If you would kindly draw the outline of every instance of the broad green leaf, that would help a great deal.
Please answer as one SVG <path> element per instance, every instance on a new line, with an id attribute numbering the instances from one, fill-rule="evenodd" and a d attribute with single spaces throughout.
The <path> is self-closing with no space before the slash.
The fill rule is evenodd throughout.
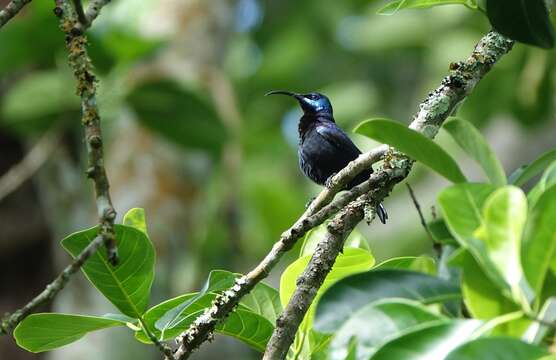
<path id="1" fill-rule="evenodd" d="M 188 308 L 196 301 L 209 292 L 216 293 L 227 289 L 233 286 L 238 275 L 224 270 L 212 270 L 210 273 L 208 278 L 200 292 L 198 292 L 196 296 L 188 299 L 182 303 L 178 304 L 173 308 L 169 310 L 157 320 L 155 324 L 156 328 L 160 330 L 164 336 L 166 330 L 174 328 L 180 323 L 184 313 L 188 313 L 189 312 Z"/>
<path id="2" fill-rule="evenodd" d="M 255 313 L 263 316 L 273 324 L 275 323 L 277 318 L 283 309 L 280 300 L 280 296 L 278 291 L 272 287 L 260 281 L 251 292 L 242 298 L 240 304 L 251 310 Z"/>
<path id="3" fill-rule="evenodd" d="M 445 219 L 435 219 L 427 224 L 427 226 L 432 235 L 433 239 L 437 242 L 442 244 L 455 245 L 457 244 L 457 242 L 452 235 L 446 225 Z"/>
<path id="4" fill-rule="evenodd" d="M 123 224 L 128 226 L 133 227 L 141 231 L 146 234 L 148 234 L 145 213 L 144 209 L 140 208 L 131 208 L 125 215 L 123 219 Z"/>
<path id="5" fill-rule="evenodd" d="M 39 313 L 29 315 L 19 324 L 14 331 L 14 336 L 18 345 L 28 351 L 36 353 L 51 350 L 69 344 L 78 340 L 89 332 L 111 327 L 120 326 L 125 326 L 127 322 L 118 320 L 113 318 L 89 316 L 55 313 Z"/>
<path id="6" fill-rule="evenodd" d="M 552 186 L 542 194 L 530 213 L 524 235 L 523 244 L 521 255 L 524 272 L 527 279 L 539 300 L 548 268 L 556 269 L 556 186 Z"/>
<path id="7" fill-rule="evenodd" d="M 219 155 L 223 144 L 227 136 L 225 128 L 212 106 L 202 99 L 196 94 L 185 89 L 175 82 L 168 80 L 160 80 L 143 84 L 129 94 L 127 100 L 135 111 L 140 122 L 153 131 L 178 144 L 188 148 L 195 148 L 205 150 L 215 156 Z"/>
<path id="8" fill-rule="evenodd" d="M 310 230 L 304 237 L 299 257 L 313 254 L 319 242 L 323 239 L 327 232 L 327 222 L 319 226 Z M 370 249 L 367 241 L 363 235 L 355 228 L 351 233 L 346 240 L 344 244 L 344 248 L 358 248 L 366 250 L 370 252 Z"/>
<path id="9" fill-rule="evenodd" d="M 488 17 L 492 25 L 497 31 L 506 36 L 520 42 L 545 48 L 552 48 L 554 45 L 554 31 L 551 24 L 548 10 L 544 0 L 487 0 L 486 8 Z"/>
<path id="10" fill-rule="evenodd" d="M 97 289 L 124 314 L 134 318 L 141 316 L 147 307 L 149 300 L 151 286 L 154 278 L 155 251 L 149 238 L 141 231 L 125 225 L 115 225 L 116 239 L 120 263 L 114 268 L 107 260 L 106 253 L 102 248 L 90 257 L 81 269 L 86 276 Z M 98 226 L 87 230 L 74 233 L 62 240 L 62 246 L 75 258 L 98 234 Z"/>
<path id="11" fill-rule="evenodd" d="M 475 233 L 483 224 L 483 218 L 482 209 L 487 199 L 496 189 L 493 185 L 487 184 L 474 184 L 469 183 L 455 185 L 444 189 L 438 196 L 438 201 L 445 221 L 451 233 L 462 247 L 468 249 L 492 280 L 502 288 L 506 287 L 505 280 L 490 261 L 487 255 L 487 248 L 485 242 L 477 238 Z"/>
<path id="12" fill-rule="evenodd" d="M 431 322 L 437 322 L 445 318 L 432 312 L 424 306 L 416 302 L 400 299 L 390 299 L 371 303 L 365 306 L 346 319 L 339 329 L 334 335 L 329 348 L 329 360 L 344 360 L 349 354 L 351 344 L 352 348 L 351 352 L 354 359 L 363 360 L 369 359 L 379 346 L 418 325 Z"/>
<path id="13" fill-rule="evenodd" d="M 556 161 L 556 149 L 548 151 L 535 160 L 530 164 L 521 167 L 512 173 L 509 178 L 509 183 L 517 186 L 521 186 L 540 173 L 553 162 Z"/>
<path id="14" fill-rule="evenodd" d="M 497 337 L 478 338 L 477 339 L 467 342 L 450 352 L 445 359 L 448 360 L 490 360 L 494 359 L 515 360 L 533 360 L 541 358 L 549 354 L 547 351 L 537 346 L 529 344 L 513 338 Z"/>
<path id="15" fill-rule="evenodd" d="M 208 293 L 198 297 L 198 293 L 192 293 L 173 298 L 155 306 L 147 311 L 144 316 L 145 322 L 153 334 L 158 338 L 162 340 L 172 339 L 188 328 L 198 316 L 202 315 L 205 309 L 210 307 L 216 296 L 214 293 Z M 267 319 L 261 315 L 255 313 L 245 306 L 240 303 L 235 311 L 231 313 L 225 321 L 216 327 L 216 332 L 234 337 L 244 342 L 259 351 L 263 351 L 274 329 L 274 325 Z M 160 317 L 183 302 L 191 299 L 195 299 L 180 316 L 175 326 L 166 330 L 163 335 L 159 329 L 155 327 L 155 324 Z M 135 337 L 140 341 L 146 343 L 151 343 L 147 336 L 140 330 L 135 333 Z"/>
<path id="16" fill-rule="evenodd" d="M 477 9 L 477 3 L 473 0 L 396 0 L 387 4 L 378 10 L 376 14 L 385 15 L 393 15 L 398 11 L 404 9 L 423 9 L 443 5 L 451 5 L 456 4 L 463 5 L 471 9 Z"/>
<path id="17" fill-rule="evenodd" d="M 523 340 L 529 343 L 537 344 L 541 344 L 544 338 L 550 329 L 551 328 L 545 324 L 553 324 L 556 320 L 556 298 L 550 297 L 543 305 L 537 316 L 543 323 L 543 324 L 537 321 L 533 321 L 523 336 Z"/>
<path id="18" fill-rule="evenodd" d="M 313 304 L 317 303 L 320 297 L 332 284 L 349 275 L 369 270 L 374 264 L 374 259 L 370 253 L 364 250 L 355 248 L 345 248 L 342 254 L 338 256 L 330 272 L 325 279 L 314 300 Z M 296 288 L 296 281 L 305 269 L 311 258 L 311 254 L 298 259 L 287 267 L 283 273 L 280 280 L 280 299 L 283 306 L 287 305 Z M 310 324 L 314 313 L 314 306 L 311 306 L 307 316 Z"/>
<path id="19" fill-rule="evenodd" d="M 326 291 L 318 302 L 314 324 L 315 330 L 325 333 L 331 333 L 335 331 L 344 323 L 345 319 L 351 316 L 363 306 L 377 300 L 389 298 L 404 298 L 419 301 L 426 304 L 441 302 L 461 297 L 459 288 L 451 283 L 422 273 L 400 270 L 392 270 L 386 269 L 367 272 L 349 276 L 337 282 Z"/>
<path id="20" fill-rule="evenodd" d="M 460 254 L 454 255 L 458 257 L 457 261 L 450 261 L 450 264 L 458 266 L 462 268 L 461 285 L 464 303 L 467 309 L 474 318 L 486 320 L 517 311 L 521 308 L 516 304 L 504 296 L 500 290 L 485 274 L 477 262 L 466 249 L 460 249 Z M 521 336 L 525 330 L 528 323 L 518 320 L 504 323 L 498 326 L 494 331 L 497 335 L 516 336 Z"/>
<path id="21" fill-rule="evenodd" d="M 416 360 L 429 359 L 440 360 L 445 359 L 450 352 L 465 342 L 473 339 L 481 329 L 482 322 L 477 320 L 456 320 L 456 321 L 426 324 L 390 341 L 380 348 L 370 359 L 373 360 Z"/>
<path id="22" fill-rule="evenodd" d="M 417 161 L 422 163 L 447 179 L 455 183 L 465 182 L 466 180 L 458 165 L 450 155 L 437 144 L 430 139 L 420 133 L 408 128 L 401 123 L 385 119 L 372 119 L 363 122 L 356 127 L 355 132 L 375 140 L 392 146 L 403 153 Z"/>
<path id="23" fill-rule="evenodd" d="M 524 276 L 520 261 L 521 241 L 527 215 L 527 202 L 525 194 L 519 188 L 512 186 L 507 186 L 494 191 L 486 200 L 483 207 L 483 224 L 475 231 L 474 236 L 484 242 L 486 250 L 486 266 L 492 266 L 510 287 L 512 298 L 523 305 L 527 304 L 526 294 L 528 288 L 524 281 Z"/>
<path id="24" fill-rule="evenodd" d="M 22 134 L 43 131 L 59 119 L 61 114 L 71 111 L 79 112 L 80 106 L 79 98 L 74 94 L 74 82 L 70 76 L 60 71 L 46 71 L 42 72 L 30 72 L 28 76 L 16 82 L 14 87 L 4 95 L 0 105 L 2 124 Z"/>
<path id="25" fill-rule="evenodd" d="M 436 268 L 435 261 L 431 257 L 425 256 L 421 256 L 415 257 L 407 256 L 405 257 L 399 257 L 388 259 L 374 267 L 373 270 L 384 269 L 392 269 L 409 270 L 423 273 L 432 275 L 436 275 Z"/>
<path id="26" fill-rule="evenodd" d="M 555 161 L 546 169 L 541 178 L 538 182 L 529 192 L 527 196 L 530 208 L 533 208 L 542 194 L 549 188 L 556 184 L 556 161 Z"/>
<path id="27" fill-rule="evenodd" d="M 468 155 L 479 163 L 485 174 L 494 185 L 501 186 L 506 185 L 506 175 L 500 162 L 478 129 L 474 127 L 471 123 L 462 119 L 452 118 L 442 126 L 446 129 L 458 144 Z"/>
<path id="28" fill-rule="evenodd" d="M 235 282 L 241 275 L 222 270 L 212 270 L 208 278 L 200 292 L 193 296 L 188 296 L 184 297 L 182 303 L 177 300 L 170 303 L 166 302 L 150 310 L 155 311 L 156 319 L 154 324 L 155 328 L 161 332 L 164 338 L 167 331 L 176 327 L 181 327 L 184 317 L 187 317 L 193 310 L 198 307 L 198 303 L 204 295 L 209 294 L 214 295 L 227 289 L 233 286 Z M 245 309 L 264 317 L 272 323 L 274 323 L 277 317 L 282 310 L 278 291 L 264 283 L 261 282 L 248 294 L 241 299 L 240 304 Z M 152 311 L 149 316 L 154 317 Z M 164 310 L 164 313 L 159 313 Z"/>

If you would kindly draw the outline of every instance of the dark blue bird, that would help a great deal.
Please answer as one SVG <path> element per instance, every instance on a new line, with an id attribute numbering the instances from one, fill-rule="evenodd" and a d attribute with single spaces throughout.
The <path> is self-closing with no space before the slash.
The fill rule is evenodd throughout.
<path id="1" fill-rule="evenodd" d="M 304 94 L 300 94 L 284 91 L 271 91 L 265 95 L 279 94 L 294 97 L 299 103 L 304 113 L 298 123 L 299 140 L 298 153 L 300 166 L 305 175 L 319 185 L 326 185 L 328 180 L 335 174 L 341 170 L 350 162 L 358 157 L 362 153 L 341 128 L 337 126 L 333 117 L 333 111 L 331 103 L 325 95 L 315 92 Z M 372 169 L 370 169 L 361 173 L 348 184 L 349 189 L 369 179 Z M 381 222 L 385 223 L 388 216 L 383 206 L 379 204 L 377 208 L 377 214 Z"/>

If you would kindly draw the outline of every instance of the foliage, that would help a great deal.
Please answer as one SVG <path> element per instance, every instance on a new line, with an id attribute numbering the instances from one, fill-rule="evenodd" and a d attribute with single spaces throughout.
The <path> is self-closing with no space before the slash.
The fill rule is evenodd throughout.
<path id="1" fill-rule="evenodd" d="M 358 134 L 389 145 L 454 183 L 436 196 L 442 217 L 429 225 L 435 241 L 443 246 L 445 258 L 435 259 L 428 255 L 390 258 L 377 264 L 364 234 L 353 231 L 297 333 L 288 358 L 372 359 L 427 358 L 456 360 L 473 358 L 538 359 L 547 355 L 545 339 L 550 333 L 545 323 L 555 320 L 556 224 L 556 150 L 552 150 L 507 177 L 499 159 L 476 127 L 505 110 L 529 125 L 548 119 L 553 105 L 551 55 L 534 53 L 532 49 L 521 49 L 523 61 L 508 62 L 477 90 L 487 92 L 496 87 L 489 102 L 480 93 L 463 106 L 461 114 L 473 114 L 445 122 L 444 129 L 485 174 L 484 182 L 471 182 L 448 150 L 398 122 L 381 118 L 363 122 L 355 129 Z M 100 108 L 115 107 L 119 113 L 129 109 L 138 123 L 186 152 L 191 149 L 207 153 L 218 172 L 229 140 L 238 141 L 251 161 L 243 170 L 250 175 L 241 188 L 246 204 L 248 249 L 265 246 L 292 220 L 302 203 L 295 182 L 274 174 L 287 172 L 283 154 L 292 155 L 279 138 L 277 127 L 260 115 L 281 110 L 253 97 L 268 85 L 261 80 L 242 85 L 239 93 L 248 126 L 240 136 L 231 130 L 214 103 L 196 83 L 162 77 L 128 83 Z M 161 341 L 173 340 L 241 276 L 224 270 L 212 270 L 200 291 L 181 294 L 149 307 L 155 274 L 155 250 L 147 228 L 143 209 L 131 209 L 115 229 L 121 264 L 116 268 L 110 267 L 102 250 L 91 257 L 82 269 L 89 282 L 121 313 L 99 316 L 53 313 L 32 314 L 20 323 L 13 334 L 20 347 L 33 352 L 48 351 L 75 342 L 88 333 L 111 327 L 126 328 L 138 342 L 151 343 L 149 333 Z M 393 91 L 394 81 L 377 90 L 359 81 L 357 72 L 368 65 L 350 61 L 357 56 L 338 52 L 333 60 L 344 67 L 332 72 L 318 55 L 325 47 L 308 28 L 303 15 L 294 15 L 286 27 L 275 23 L 252 39 L 247 35 L 234 45 L 224 65 L 235 82 L 250 76 L 237 66 L 251 60 L 254 40 L 260 41 L 267 60 L 258 71 L 256 78 L 296 87 L 321 87 L 345 101 L 336 108 L 338 117 L 352 121 L 373 110 L 373 100 L 396 115 L 400 106 Z M 0 103 L 0 125 L 23 137 L 39 133 L 79 109 L 67 92 L 69 79 L 54 63 L 61 46 L 38 29 L 50 27 L 42 4 L 30 17 L 0 35 L 3 51 L 0 55 L 0 74 L 17 67 L 23 74 Z M 326 231 L 326 223 L 307 234 L 297 255 L 282 273 L 279 290 L 261 282 L 243 299 L 235 310 L 216 330 L 263 352 L 278 316 L 294 291 L 297 280 Z M 543 1 L 487 0 L 485 6 L 474 0 L 394 0 L 377 12 L 391 15 L 405 9 L 424 9 L 444 5 L 462 5 L 475 15 L 484 11 L 493 27 L 517 41 L 547 48 L 553 46 L 554 37 L 548 11 Z M 104 33 L 91 35 L 92 57 L 107 83 L 122 81 L 121 71 L 159 50 L 165 44 L 113 26 Z M 200 248 L 219 249 L 221 258 L 229 257 L 218 245 L 225 239 L 210 200 L 222 196 L 226 184 L 212 184 L 207 194 Z M 526 62 L 535 55 L 547 59 L 531 107 L 511 102 L 516 96 L 517 73 L 526 73 Z M 75 233 L 62 240 L 62 246 L 74 257 L 97 236 L 97 227 Z M 390 76 L 398 73 L 398 64 L 391 64 L 392 49 L 406 41 L 389 34 L 374 65 L 384 67 Z M 15 46 L 32 33 L 44 40 L 45 48 L 37 58 Z M 343 45 L 362 56 L 368 49 L 352 38 Z M 275 171 L 272 175 L 255 168 L 262 163 Z M 419 35 L 418 26 L 402 33 L 407 37 Z M 31 60 L 40 71 L 24 73 Z M 445 267 L 462 276 L 446 277 Z M 212 263 L 203 258 L 197 261 L 210 268 Z M 333 5 L 347 12 L 342 2 Z M 27 107 L 27 98 L 38 99 Z M 524 109 L 535 118 L 523 117 Z M 370 16 L 358 20 L 371 23 Z M 450 246 L 456 250 L 447 256 Z"/>

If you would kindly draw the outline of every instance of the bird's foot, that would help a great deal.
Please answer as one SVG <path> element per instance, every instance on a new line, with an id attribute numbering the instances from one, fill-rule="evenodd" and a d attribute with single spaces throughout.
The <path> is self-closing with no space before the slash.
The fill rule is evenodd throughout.
<path id="1" fill-rule="evenodd" d="M 325 182 L 325 187 L 329 189 L 331 189 L 333 186 L 333 180 L 334 176 L 338 173 L 334 173 L 330 175 Z"/>
<path id="2" fill-rule="evenodd" d="M 305 209 L 308 209 L 313 202 L 316 198 L 317 197 L 312 197 L 305 205 Z"/>

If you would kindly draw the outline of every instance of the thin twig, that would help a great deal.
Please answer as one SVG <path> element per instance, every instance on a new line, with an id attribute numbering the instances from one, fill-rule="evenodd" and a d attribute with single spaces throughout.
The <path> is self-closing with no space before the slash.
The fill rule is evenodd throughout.
<path id="1" fill-rule="evenodd" d="M 101 9 L 111 1 L 112 0 L 91 0 L 88 6 L 85 14 L 88 21 L 88 25 L 87 27 L 97 18 L 100 13 Z"/>
<path id="2" fill-rule="evenodd" d="M 416 197 L 412 188 L 408 182 L 405 183 L 407 187 L 411 198 L 418 213 L 420 220 L 421 224 L 425 230 L 426 233 L 438 257 L 440 257 L 441 253 L 441 246 L 434 238 L 426 222 L 424 217 L 419 203 L 416 198 Z"/>
<path id="3" fill-rule="evenodd" d="M 102 237 L 97 236 L 74 260 L 71 264 L 66 267 L 56 278 L 54 281 L 47 285 L 45 289 L 37 296 L 24 306 L 23 308 L 19 309 L 12 314 L 5 317 L 0 325 L 0 334 L 4 335 L 10 333 L 26 316 L 35 311 L 37 307 L 51 300 L 65 287 L 71 276 L 77 272 L 83 265 L 88 258 L 94 254 L 103 243 Z"/>
<path id="4" fill-rule="evenodd" d="M 24 6 L 30 2 L 32 1 L 30 0 L 11 0 L 5 8 L 0 11 L 0 29 L 19 12 Z"/>
<path id="5" fill-rule="evenodd" d="M 389 152 L 387 147 L 383 146 L 368 153 L 363 154 L 336 175 L 331 183 L 331 188 L 323 190 L 292 228 L 285 232 L 262 262 L 252 271 L 238 280 L 234 286 L 215 299 L 210 307 L 192 323 L 190 327 L 178 337 L 179 347 L 174 356 L 175 360 L 187 359 L 197 347 L 209 338 L 217 324 L 233 310 L 241 298 L 246 294 L 260 281 L 265 278 L 286 251 L 288 251 L 305 232 L 324 221 L 317 216 L 321 211 L 327 209 L 328 217 L 340 209 L 329 210 L 333 203 L 323 208 L 351 179 Z M 452 112 L 455 107 L 472 91 L 475 86 L 499 59 L 512 48 L 513 42 L 495 32 L 490 32 L 481 39 L 470 58 L 454 67 L 452 74 L 445 78 L 440 86 L 421 104 L 419 112 L 409 127 L 431 138 L 435 136 L 441 124 Z M 391 186 L 406 175 L 404 169 L 411 168 L 411 161 L 402 161 L 402 166 L 393 162 L 395 166 L 390 169 L 386 168 L 372 175 L 371 179 L 380 180 L 373 183 L 365 182 L 369 189 L 376 189 L 384 197 Z M 347 193 L 349 197 L 353 195 L 353 190 Z M 382 199 L 377 194 L 377 199 L 373 198 L 373 201 Z M 290 344 L 282 343 L 288 349 Z M 402 157 L 393 159 L 399 161 Z M 348 203 L 354 199 L 350 197 Z M 345 195 L 340 197 L 346 199 Z"/>
<path id="6" fill-rule="evenodd" d="M 76 12 L 79 23 L 85 28 L 89 26 L 89 20 L 86 15 L 84 11 L 83 6 L 81 0 L 72 0 L 74 5 L 75 11 Z"/>
<path id="7" fill-rule="evenodd" d="M 109 184 L 104 165 L 103 152 L 103 143 L 100 124 L 100 119 L 96 96 L 96 78 L 92 71 L 91 61 L 87 53 L 87 40 L 83 32 L 77 28 L 78 22 L 76 13 L 70 4 L 68 0 L 56 0 L 57 9 L 56 14 L 60 14 L 60 27 L 66 35 L 66 47 L 69 54 L 67 59 L 77 81 L 77 94 L 81 97 L 82 121 L 85 131 L 85 141 L 87 145 L 88 162 L 87 175 L 94 183 L 97 210 L 99 219 L 100 234 L 103 238 L 108 252 L 108 259 L 113 266 L 117 263 L 117 251 L 115 243 L 114 221 L 116 216 L 116 212 L 112 204 L 109 191 Z"/>
<path id="8" fill-rule="evenodd" d="M 69 54 L 68 59 L 77 81 L 77 94 L 81 97 L 82 107 L 82 122 L 85 128 L 85 141 L 86 139 L 89 165 L 87 172 L 88 177 L 92 178 L 95 186 L 96 203 L 99 216 L 99 234 L 75 259 L 62 273 L 37 296 L 22 308 L 5 317 L 0 325 L 0 334 L 6 334 L 12 331 L 26 316 L 35 311 L 37 307 L 54 298 L 65 286 L 69 280 L 97 250 L 103 244 L 108 248 L 108 256 L 112 263 L 117 262 L 117 251 L 115 245 L 114 221 L 116 213 L 111 203 L 109 191 L 109 186 L 104 165 L 102 140 L 100 126 L 100 120 L 96 100 L 96 80 L 91 70 L 92 66 L 87 53 L 86 45 L 87 41 L 82 32 L 75 27 L 78 23 L 76 14 L 68 0 L 56 0 L 55 14 L 60 17 L 60 27 L 66 35 L 66 44 Z"/>
<path id="9" fill-rule="evenodd" d="M 40 168 L 50 156 L 56 147 L 61 134 L 57 128 L 52 128 L 45 133 L 37 142 L 19 163 L 10 168 L 0 179 L 0 202 L 8 195 L 18 188 Z"/>

